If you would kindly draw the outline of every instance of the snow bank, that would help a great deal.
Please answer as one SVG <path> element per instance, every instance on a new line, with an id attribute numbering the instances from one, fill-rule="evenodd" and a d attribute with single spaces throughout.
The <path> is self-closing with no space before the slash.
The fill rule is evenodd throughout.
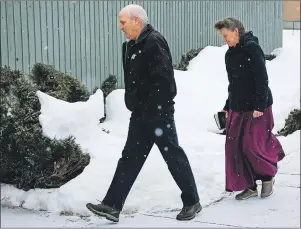
<path id="1" fill-rule="evenodd" d="M 68 211 L 84 215 L 90 214 L 85 207 L 86 202 L 101 200 L 106 193 L 114 173 L 119 158 L 125 143 L 130 113 L 126 109 L 124 103 L 124 90 L 115 90 L 107 98 L 107 122 L 98 125 L 99 119 L 103 117 L 102 93 L 98 90 L 87 102 L 73 103 L 68 103 L 53 98 L 41 92 L 37 93 L 41 103 L 41 112 L 40 121 L 45 135 L 51 138 L 65 138 L 71 134 L 75 137 L 77 142 L 91 155 L 91 162 L 80 175 L 60 188 L 51 190 L 31 190 L 27 192 L 18 190 L 8 185 L 1 186 L 2 204 L 6 204 L 33 209 L 41 209 L 53 212 Z M 195 58 L 191 61 L 187 72 L 175 71 L 175 75 L 178 87 L 178 95 L 176 99 L 176 111 L 175 115 L 180 143 L 189 157 L 199 191 L 200 198 L 203 205 L 207 205 L 224 195 L 224 147 L 225 137 L 210 132 L 217 129 L 212 115 L 223 108 L 227 94 L 227 78 L 224 63 L 224 56 L 227 46 L 221 47 L 207 47 Z M 172 178 L 163 159 L 155 145 L 150 155 L 136 181 L 129 195 L 123 213 L 141 212 L 146 211 L 159 212 L 182 207 L 179 190 Z M 284 119 L 292 108 L 300 106 L 300 55 L 299 51 L 300 35 L 285 31 L 284 36 L 285 45 L 283 49 L 277 50 L 277 58 L 267 63 L 268 71 L 275 101 L 274 109 L 276 126 L 282 127 Z M 287 138 L 279 138 L 285 145 L 285 150 L 293 155 L 300 152 L 300 146 L 294 134 Z M 104 132 L 103 128 L 110 131 L 110 134 Z M 293 158 L 289 157 L 283 163 L 287 162 Z"/>
<path id="2" fill-rule="evenodd" d="M 274 102 L 273 109 L 275 121 L 275 130 L 280 130 L 284 125 L 286 117 L 287 118 L 290 111 L 296 108 L 300 108 L 300 31 L 289 31 L 284 31 L 284 44 L 282 49 L 275 49 L 274 54 L 278 57 L 273 60 L 267 62 L 267 68 L 269 76 L 270 82 L 270 87 L 274 96 Z"/>
<path id="3" fill-rule="evenodd" d="M 84 102 L 77 102 L 71 103 L 57 99 L 44 93 L 38 90 L 36 94 L 37 95 L 41 104 L 41 114 L 39 118 L 40 123 L 43 128 L 43 132 L 47 137 L 52 138 L 63 139 L 82 131 L 98 125 L 100 117 L 104 117 L 104 113 L 103 92 L 99 89 L 94 93 L 96 94 L 91 95 L 88 101 Z M 82 117 L 79 120 L 78 117 Z"/>

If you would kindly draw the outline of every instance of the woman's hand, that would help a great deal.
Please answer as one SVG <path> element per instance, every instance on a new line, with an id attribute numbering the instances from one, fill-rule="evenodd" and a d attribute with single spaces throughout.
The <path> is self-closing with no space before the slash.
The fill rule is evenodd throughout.
<path id="1" fill-rule="evenodd" d="M 253 113 L 253 118 L 257 118 L 263 115 L 263 112 L 255 111 Z"/>

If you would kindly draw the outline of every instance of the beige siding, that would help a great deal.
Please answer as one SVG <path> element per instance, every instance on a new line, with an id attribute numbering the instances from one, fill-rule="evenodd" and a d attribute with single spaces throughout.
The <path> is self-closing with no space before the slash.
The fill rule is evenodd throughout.
<path id="1" fill-rule="evenodd" d="M 283 4 L 283 17 L 285 21 L 300 21 L 300 1 L 284 1 Z"/>

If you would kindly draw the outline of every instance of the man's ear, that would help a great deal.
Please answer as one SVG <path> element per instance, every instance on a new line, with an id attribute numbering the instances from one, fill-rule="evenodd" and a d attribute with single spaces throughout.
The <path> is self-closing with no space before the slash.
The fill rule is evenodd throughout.
<path id="1" fill-rule="evenodd" d="M 138 24 L 139 22 L 139 18 L 138 17 L 134 17 L 135 24 Z"/>

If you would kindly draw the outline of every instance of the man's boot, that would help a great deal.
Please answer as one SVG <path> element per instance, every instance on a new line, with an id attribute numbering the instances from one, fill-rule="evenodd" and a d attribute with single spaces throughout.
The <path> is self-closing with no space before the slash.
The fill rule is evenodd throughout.
<path id="1" fill-rule="evenodd" d="M 179 214 L 177 215 L 176 219 L 182 221 L 186 220 L 190 220 L 194 218 L 195 218 L 196 214 L 200 212 L 202 209 L 202 207 L 200 203 L 198 202 L 197 204 L 190 206 L 184 206 Z"/>
<path id="2" fill-rule="evenodd" d="M 104 217 L 109 220 L 115 222 L 119 222 L 119 219 L 120 211 L 117 210 L 109 206 L 105 205 L 101 203 L 102 204 L 93 205 L 95 204 L 88 203 L 86 206 L 90 211 L 99 216 Z"/>

